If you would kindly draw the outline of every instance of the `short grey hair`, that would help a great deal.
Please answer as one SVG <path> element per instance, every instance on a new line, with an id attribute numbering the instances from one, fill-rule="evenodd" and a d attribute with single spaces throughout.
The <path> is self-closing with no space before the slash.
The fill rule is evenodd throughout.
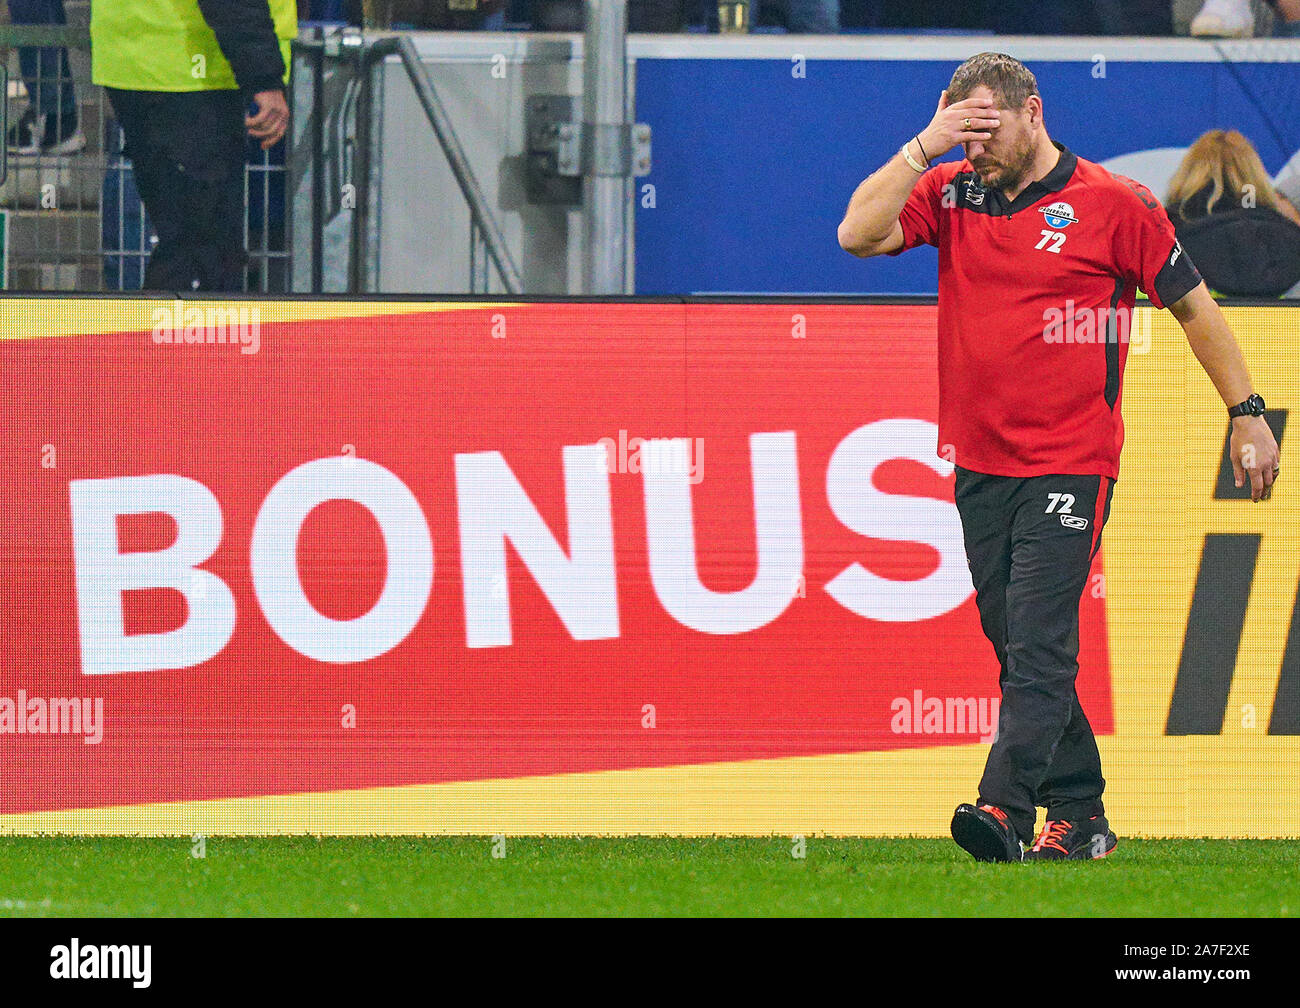
<path id="1" fill-rule="evenodd" d="M 1039 95 L 1037 81 L 1032 72 L 1020 61 L 1003 53 L 983 52 L 969 58 L 956 69 L 947 90 L 949 104 L 968 98 L 977 87 L 985 85 L 1007 109 L 1022 109 L 1031 95 Z"/>

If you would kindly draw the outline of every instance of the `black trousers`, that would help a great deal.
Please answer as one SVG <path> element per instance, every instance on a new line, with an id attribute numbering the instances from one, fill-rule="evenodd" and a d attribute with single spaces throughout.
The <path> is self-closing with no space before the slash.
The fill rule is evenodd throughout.
<path id="1" fill-rule="evenodd" d="M 981 622 L 1000 663 L 1001 702 L 998 729 L 979 788 L 979 802 L 1002 807 L 1022 840 L 1032 840 L 1037 806 L 1047 807 L 1049 819 L 1083 820 L 1105 812 L 1101 798 L 1105 786 L 1095 737 L 1077 696 L 1079 605 L 1110 505 L 1114 481 L 1097 475 L 1049 475 L 1022 479 L 981 474 L 957 468 L 955 494 Z"/>
<path id="2" fill-rule="evenodd" d="M 170 93 L 108 89 L 108 95 L 125 136 L 125 153 L 132 160 L 136 185 L 158 239 L 145 272 L 144 289 L 176 292 L 180 290 L 243 291 L 247 261 L 244 234 L 245 103 L 239 91 L 227 90 Z"/>

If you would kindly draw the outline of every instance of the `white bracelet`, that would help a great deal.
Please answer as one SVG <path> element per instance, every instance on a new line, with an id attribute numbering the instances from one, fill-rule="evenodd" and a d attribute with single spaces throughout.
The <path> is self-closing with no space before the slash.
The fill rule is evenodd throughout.
<path id="1" fill-rule="evenodd" d="M 924 174 L 927 169 L 915 160 L 911 155 L 907 148 L 907 143 L 912 142 L 909 140 L 900 148 L 900 152 L 911 167 L 914 170 L 919 174 Z"/>

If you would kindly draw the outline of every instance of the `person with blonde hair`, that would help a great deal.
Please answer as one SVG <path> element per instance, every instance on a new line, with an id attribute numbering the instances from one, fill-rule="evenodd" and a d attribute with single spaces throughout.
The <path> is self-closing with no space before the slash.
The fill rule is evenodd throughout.
<path id="1" fill-rule="evenodd" d="M 1277 191 L 1253 145 L 1237 130 L 1212 129 L 1194 141 L 1169 183 L 1166 206 L 1178 237 L 1210 287 L 1231 297 L 1278 297 L 1300 282 L 1300 211 Z"/>
<path id="2" fill-rule="evenodd" d="M 1170 182 L 1166 207 L 1175 208 L 1185 204 L 1198 208 L 1204 202 L 1205 210 L 1190 214 L 1197 217 L 1212 212 L 1216 203 L 1226 194 L 1236 193 L 1256 205 L 1276 210 L 1300 225 L 1300 212 L 1275 190 L 1260 158 L 1252 144 L 1239 131 L 1215 129 L 1205 133 L 1192 144 Z"/>

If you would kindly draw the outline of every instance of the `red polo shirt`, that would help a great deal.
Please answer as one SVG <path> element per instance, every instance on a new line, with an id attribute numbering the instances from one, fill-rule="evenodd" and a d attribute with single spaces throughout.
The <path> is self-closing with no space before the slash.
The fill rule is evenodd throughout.
<path id="1" fill-rule="evenodd" d="M 1166 213 L 1148 189 L 1133 180 L 1118 176 L 1056 144 L 1061 154 L 1055 168 L 1009 203 L 1001 190 L 983 187 L 968 161 L 944 163 L 924 173 L 900 214 L 905 250 L 926 243 L 939 249 L 938 300 L 939 453 L 964 468 L 993 475 L 1094 474 L 1117 478 L 1122 439 L 1121 385 L 1130 339 L 1151 338 L 1131 325 L 1136 288 L 1142 288 L 1157 309 L 1176 302 L 1202 279 L 1179 244 Z"/>

